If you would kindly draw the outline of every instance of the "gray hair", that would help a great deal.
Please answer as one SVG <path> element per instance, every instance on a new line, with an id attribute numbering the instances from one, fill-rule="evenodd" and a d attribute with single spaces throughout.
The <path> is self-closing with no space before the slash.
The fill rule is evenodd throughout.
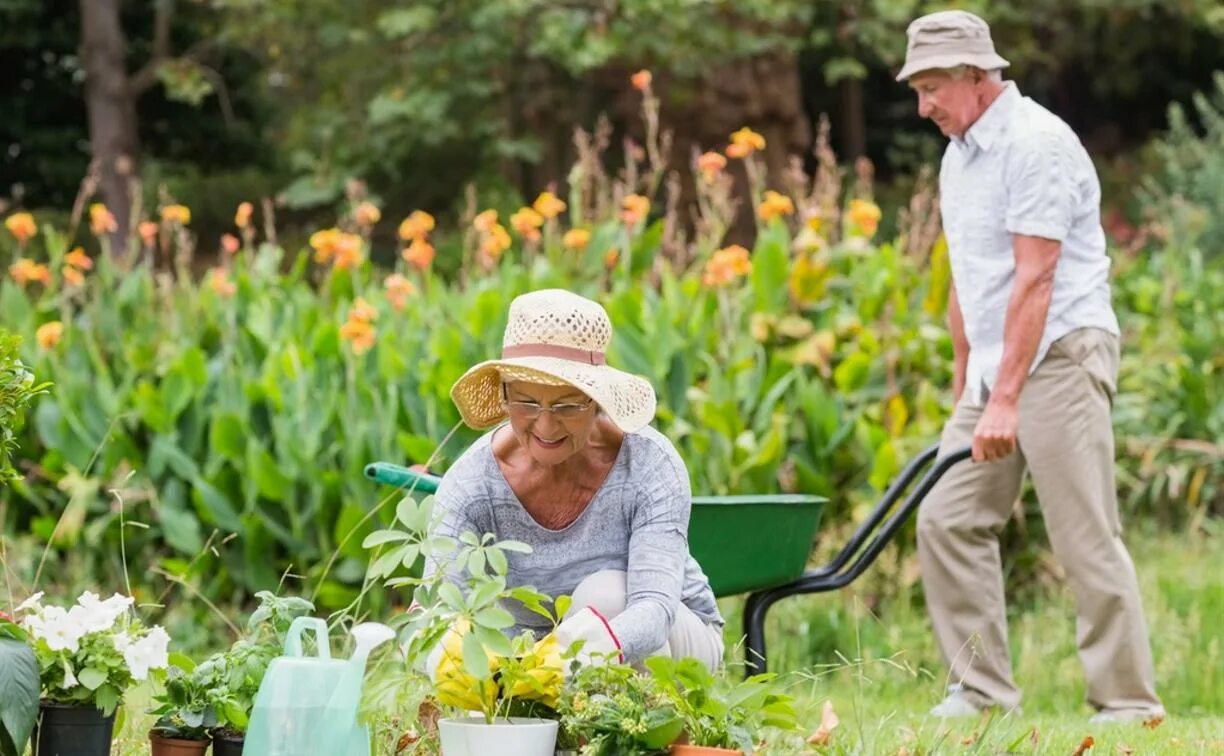
<path id="1" fill-rule="evenodd" d="M 951 78 L 959 80 L 965 78 L 968 74 L 970 70 L 982 71 L 985 75 L 985 80 L 993 82 L 1003 82 L 1003 76 L 1002 69 L 997 69 L 985 70 L 966 64 L 962 64 L 944 70 Z"/>

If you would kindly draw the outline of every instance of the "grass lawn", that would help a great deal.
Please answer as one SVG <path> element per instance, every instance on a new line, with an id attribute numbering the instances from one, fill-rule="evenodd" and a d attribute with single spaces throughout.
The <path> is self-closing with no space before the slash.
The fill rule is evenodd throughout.
<path id="1" fill-rule="evenodd" d="M 773 669 L 793 671 L 794 688 L 812 730 L 819 726 L 824 701 L 830 701 L 840 721 L 827 746 L 807 749 L 809 753 L 850 754 L 1073 754 L 1091 737 L 1094 744 L 1089 754 L 1224 753 L 1224 556 L 1219 523 L 1210 523 L 1207 534 L 1133 534 L 1127 538 L 1140 574 L 1156 660 L 1159 689 L 1170 715 L 1154 729 L 1138 725 L 1088 725 L 1091 709 L 1084 703 L 1084 687 L 1075 650 L 1073 602 L 1067 590 L 1053 579 L 1030 606 L 1011 617 L 1011 643 L 1017 680 L 1024 691 L 1023 713 L 946 722 L 927 717 L 925 712 L 942 697 L 947 682 L 923 612 L 904 601 L 888 603 L 886 610 L 872 611 L 872 580 L 833 595 L 800 597 L 782 602 L 771 612 L 768 631 Z M 130 698 L 115 752 L 124 756 L 149 752 L 145 733 L 151 721 L 138 692 Z M 877 581 L 895 580 L 909 568 L 905 564 L 885 559 L 873 579 Z M 739 601 L 725 601 L 729 633 L 739 630 Z M 379 733 L 389 755 L 398 732 Z M 764 753 L 792 753 L 782 744 L 769 744 Z"/>

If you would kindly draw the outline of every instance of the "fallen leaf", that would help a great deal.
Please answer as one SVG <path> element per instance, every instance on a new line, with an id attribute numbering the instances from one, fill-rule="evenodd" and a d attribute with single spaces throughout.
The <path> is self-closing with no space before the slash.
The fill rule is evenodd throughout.
<path id="1" fill-rule="evenodd" d="M 395 753 L 398 754 L 402 753 L 419 740 L 419 738 L 415 731 L 408 731 L 401 735 L 397 742 Z"/>
<path id="2" fill-rule="evenodd" d="M 1094 738 L 1090 735 L 1085 737 L 1072 753 L 1072 756 L 1081 756 L 1092 749 L 1094 745 Z"/>
<path id="3" fill-rule="evenodd" d="M 1135 753 L 1134 749 L 1127 745 L 1119 743 L 1116 747 L 1117 753 L 1123 756 L 1130 756 Z"/>
<path id="4" fill-rule="evenodd" d="M 1035 747 L 1039 744 L 1040 737 L 1038 729 L 1035 726 L 1031 731 L 1028 738 L 1031 744 Z"/>
<path id="5" fill-rule="evenodd" d="M 967 746 L 971 745 L 976 742 L 978 737 L 978 733 L 976 731 L 972 733 L 961 738 L 961 744 Z"/>
<path id="6" fill-rule="evenodd" d="M 1161 725 L 1164 720 L 1164 714 L 1157 714 L 1146 720 L 1142 724 L 1143 727 L 1150 730 L 1154 730 Z"/>
<path id="7" fill-rule="evenodd" d="M 834 711 L 833 706 L 830 700 L 825 700 L 823 707 L 821 724 L 813 734 L 807 739 L 807 743 L 811 745 L 826 745 L 831 741 L 832 731 L 839 725 L 839 719 Z"/>

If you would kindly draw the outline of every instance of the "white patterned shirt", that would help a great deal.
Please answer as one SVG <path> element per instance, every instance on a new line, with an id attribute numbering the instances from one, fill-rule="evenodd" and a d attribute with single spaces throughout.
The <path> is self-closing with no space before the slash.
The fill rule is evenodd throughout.
<path id="1" fill-rule="evenodd" d="M 970 348 L 965 381 L 965 401 L 980 406 L 996 380 L 1004 349 L 1004 324 L 1016 274 L 1012 234 L 1041 237 L 1061 242 L 1047 321 L 1029 373 L 1042 361 L 1051 344 L 1074 329 L 1096 327 L 1118 335 L 1118 323 L 1112 308 L 1109 281 L 1110 261 L 1100 220 L 1100 185 L 1093 163 L 1076 135 L 1064 121 L 1031 99 L 1021 95 L 1014 82 L 1006 82 L 1004 90 L 961 138 L 953 137 L 944 153 L 940 176 L 941 210 L 954 283 Z"/>

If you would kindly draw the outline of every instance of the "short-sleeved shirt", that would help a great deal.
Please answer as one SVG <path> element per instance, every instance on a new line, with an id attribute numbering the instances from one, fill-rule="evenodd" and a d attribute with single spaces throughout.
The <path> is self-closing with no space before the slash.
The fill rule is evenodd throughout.
<path id="1" fill-rule="evenodd" d="M 570 595 L 585 577 L 607 568 L 627 572 L 627 608 L 609 622 L 627 662 L 638 662 L 664 645 L 681 602 L 708 624 L 723 624 L 707 578 L 688 550 L 687 532 L 692 503 L 687 470 L 671 442 L 653 427 L 625 434 L 610 472 L 585 509 L 572 524 L 558 530 L 543 527 L 530 516 L 507 482 L 491 450 L 493 431 L 479 438 L 444 475 L 435 499 L 442 521 L 434 533 L 455 538 L 465 531 L 494 534 L 498 540 L 519 540 L 534 549 L 531 555 L 508 553 L 508 586 L 530 585 L 550 597 Z M 528 629 L 538 636 L 552 628 L 545 619 L 515 602 L 506 608 L 515 616 L 515 633 Z M 429 564 L 425 568 L 431 572 L 440 566 Z"/>
<path id="2" fill-rule="evenodd" d="M 1030 372 L 1040 363 L 1052 343 L 1073 330 L 1092 326 L 1118 335 L 1118 323 L 1112 307 L 1109 280 L 1110 262 L 1100 218 L 1101 191 L 1097 174 L 1087 152 L 1068 124 L 1031 99 L 1022 96 L 1014 83 L 1010 82 L 962 138 L 952 138 L 945 152 L 940 172 L 941 212 L 955 287 L 970 348 L 965 383 L 965 400 L 980 405 L 995 382 L 1003 354 L 1004 325 L 1015 276 L 1012 234 L 1041 237 L 1062 243 L 1046 323 Z"/>

